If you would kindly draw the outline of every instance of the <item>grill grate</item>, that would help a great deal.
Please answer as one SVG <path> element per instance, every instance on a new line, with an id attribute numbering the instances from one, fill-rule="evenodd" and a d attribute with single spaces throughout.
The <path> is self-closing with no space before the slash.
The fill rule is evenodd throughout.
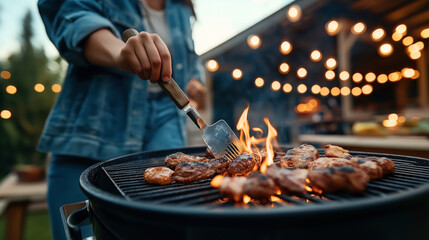
<path id="1" fill-rule="evenodd" d="M 146 168 L 164 165 L 164 156 L 147 159 L 140 159 L 118 164 L 105 166 L 102 168 L 125 199 L 136 201 L 147 201 L 158 204 L 172 204 L 184 206 L 207 206 L 211 208 L 229 206 L 237 206 L 237 204 L 223 199 L 218 190 L 210 186 L 210 179 L 204 180 L 190 184 L 173 183 L 168 185 L 161 186 L 148 184 L 143 178 L 143 174 Z M 414 189 L 424 184 L 429 183 L 429 161 L 424 159 L 394 155 L 386 155 L 369 153 L 367 154 L 357 153 L 361 156 L 384 156 L 393 160 L 396 166 L 394 174 L 386 176 L 381 179 L 371 181 L 363 194 L 353 195 L 349 193 L 323 194 L 309 193 L 299 196 L 277 195 L 280 200 L 264 205 L 252 202 L 244 206 L 247 207 L 259 207 L 268 206 L 273 207 L 297 205 L 301 205 L 310 203 L 319 204 L 329 203 L 334 201 L 341 202 L 353 201 L 365 198 L 373 198 L 384 197 L 391 194 Z M 201 155 L 204 153 L 194 153 L 194 155 Z M 323 154 L 323 149 L 318 151 Z"/>

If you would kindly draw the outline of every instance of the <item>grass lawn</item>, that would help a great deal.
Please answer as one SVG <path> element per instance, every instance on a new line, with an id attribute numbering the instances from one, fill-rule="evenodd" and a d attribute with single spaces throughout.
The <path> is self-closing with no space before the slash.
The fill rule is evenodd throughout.
<path id="1" fill-rule="evenodd" d="M 27 213 L 25 225 L 24 240 L 48 240 L 52 239 L 51 235 L 50 228 L 49 216 L 47 211 L 35 211 Z M 0 217 L 0 238 L 2 240 L 5 235 L 6 222 L 5 221 L 5 217 L 4 215 Z"/>

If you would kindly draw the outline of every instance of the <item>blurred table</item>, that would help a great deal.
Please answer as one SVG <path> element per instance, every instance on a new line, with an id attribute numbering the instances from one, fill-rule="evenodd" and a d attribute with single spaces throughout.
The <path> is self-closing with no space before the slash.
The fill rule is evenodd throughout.
<path id="1" fill-rule="evenodd" d="M 429 140 L 427 137 L 413 136 L 398 136 L 376 137 L 355 136 L 343 135 L 329 135 L 307 134 L 300 134 L 298 138 L 299 143 L 308 143 L 318 145 L 318 147 L 322 147 L 327 144 L 337 145 L 352 151 L 374 152 L 378 153 L 395 154 L 429 158 Z"/>
<path id="2" fill-rule="evenodd" d="M 46 181 L 27 183 L 22 183 L 18 181 L 18 177 L 15 173 L 11 173 L 7 176 L 6 176 L 0 184 L 0 201 L 6 202 L 6 227 L 5 240 L 19 240 L 23 239 L 24 225 L 27 208 L 30 203 L 41 202 L 46 201 L 47 186 Z"/>

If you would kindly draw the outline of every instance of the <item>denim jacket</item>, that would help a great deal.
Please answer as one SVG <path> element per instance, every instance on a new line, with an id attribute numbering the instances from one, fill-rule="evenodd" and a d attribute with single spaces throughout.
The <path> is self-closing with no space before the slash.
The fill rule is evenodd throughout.
<path id="1" fill-rule="evenodd" d="M 38 4 L 40 13 L 44 22 L 48 36 L 69 64 L 68 71 L 63 85 L 63 89 L 50 113 L 38 145 L 39 151 L 84 157 L 102 160 L 142 150 L 146 119 L 142 112 L 147 101 L 147 89 L 148 81 L 142 80 L 135 75 L 116 68 L 101 67 L 89 64 L 84 57 L 82 44 L 85 38 L 98 29 L 105 28 L 110 29 L 119 39 L 125 29 L 133 28 L 139 31 L 144 31 L 142 11 L 142 6 L 138 0 L 40 0 Z M 187 6 L 176 1 L 167 0 L 165 9 L 172 39 L 171 51 L 173 68 L 173 77 L 183 90 L 190 79 L 195 78 L 203 80 L 203 73 L 201 64 L 194 50 L 194 44 L 192 39 L 190 22 L 191 12 Z M 186 116 L 178 111 L 184 140 L 186 139 L 185 128 Z"/>

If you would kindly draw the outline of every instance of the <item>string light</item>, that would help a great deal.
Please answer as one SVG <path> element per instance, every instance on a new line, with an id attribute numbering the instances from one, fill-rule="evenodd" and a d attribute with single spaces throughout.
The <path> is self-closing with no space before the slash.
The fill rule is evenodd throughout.
<path id="1" fill-rule="evenodd" d="M 9 94 L 13 95 L 14 94 L 17 92 L 17 88 L 16 87 L 12 85 L 8 85 L 6 88 L 6 92 Z"/>
<path id="2" fill-rule="evenodd" d="M 300 78 L 305 78 L 307 75 L 307 70 L 304 68 L 302 67 L 298 69 L 297 72 L 297 76 Z"/>
<path id="3" fill-rule="evenodd" d="M 290 68 L 288 64 L 286 63 L 281 63 L 279 67 L 279 71 L 280 73 L 285 74 L 289 72 Z"/>
<path id="4" fill-rule="evenodd" d="M 414 74 L 411 78 L 412 79 L 416 79 L 420 77 L 420 74 L 418 70 L 416 70 L 415 69 Z"/>
<path id="5" fill-rule="evenodd" d="M 313 94 L 319 94 L 321 90 L 321 87 L 318 85 L 316 84 L 312 86 L 311 91 Z"/>
<path id="6" fill-rule="evenodd" d="M 322 87 L 321 92 L 320 90 L 320 94 L 323 96 L 325 96 L 329 95 L 330 91 L 329 88 L 325 87 Z"/>
<path id="7" fill-rule="evenodd" d="M 259 77 L 255 79 L 255 85 L 259 88 L 263 86 L 265 81 L 264 80 L 263 78 Z"/>
<path id="8" fill-rule="evenodd" d="M 401 24 L 399 25 L 395 28 L 395 32 L 400 33 L 398 34 L 405 35 L 407 32 L 407 26 L 405 24 Z"/>
<path id="9" fill-rule="evenodd" d="M 357 83 L 361 82 L 363 79 L 363 77 L 361 73 L 354 73 L 352 77 L 353 81 Z"/>
<path id="10" fill-rule="evenodd" d="M 293 22 L 297 22 L 301 17 L 302 15 L 302 11 L 300 6 L 295 4 L 296 5 L 292 5 L 288 10 L 287 14 L 289 21 Z"/>
<path id="11" fill-rule="evenodd" d="M 355 96 L 360 96 L 362 94 L 362 90 L 358 87 L 354 87 L 352 90 L 352 95 Z"/>
<path id="12" fill-rule="evenodd" d="M 292 44 L 291 46 L 290 42 L 286 41 L 283 41 L 280 46 L 280 52 L 285 55 L 289 54 L 292 50 Z"/>
<path id="13" fill-rule="evenodd" d="M 414 60 L 415 60 L 421 57 L 421 52 L 419 51 L 415 51 L 410 53 L 410 58 Z"/>
<path id="14" fill-rule="evenodd" d="M 348 80 L 350 76 L 350 75 L 347 71 L 343 71 L 339 74 L 339 78 L 344 81 Z"/>
<path id="15" fill-rule="evenodd" d="M 411 68 L 403 68 L 401 71 L 402 76 L 406 78 L 412 78 L 410 77 L 414 76 L 415 72 L 415 70 Z"/>
<path id="16" fill-rule="evenodd" d="M 34 89 L 35 91 L 40 93 L 44 91 L 45 89 L 44 85 L 39 83 L 37 84 L 35 84 Z"/>
<path id="17" fill-rule="evenodd" d="M 273 81 L 271 85 L 272 90 L 274 91 L 278 91 L 281 87 L 281 85 L 279 81 Z"/>
<path id="18" fill-rule="evenodd" d="M 259 48 L 261 44 L 261 40 L 259 36 L 257 35 L 251 35 L 247 38 L 247 42 L 250 48 L 254 49 L 258 49 Z"/>
<path id="19" fill-rule="evenodd" d="M 350 95 L 351 90 L 350 89 L 349 87 L 342 87 L 341 90 L 341 95 L 346 96 Z"/>
<path id="20" fill-rule="evenodd" d="M 402 78 L 402 76 L 400 72 L 393 72 L 389 74 L 388 77 L 391 82 L 395 82 L 401 80 Z"/>
<path id="21" fill-rule="evenodd" d="M 392 35 L 392 40 L 396 41 L 400 41 L 402 39 L 403 35 L 397 32 L 394 32 Z"/>
<path id="22" fill-rule="evenodd" d="M 334 58 L 330 58 L 326 60 L 325 65 L 326 68 L 331 70 L 336 68 L 337 63 L 335 59 Z"/>
<path id="23" fill-rule="evenodd" d="M 421 37 L 425 39 L 428 38 L 429 38 L 429 28 L 425 28 L 427 29 L 423 29 L 420 34 Z"/>
<path id="24" fill-rule="evenodd" d="M 385 36 L 386 34 L 385 30 L 381 28 L 379 28 L 375 29 L 372 33 L 371 36 L 374 41 L 378 41 L 382 40 Z"/>
<path id="25" fill-rule="evenodd" d="M 335 97 L 339 95 L 341 91 L 340 90 L 338 87 L 333 87 L 331 90 L 331 95 Z"/>
<path id="26" fill-rule="evenodd" d="M 385 43 L 381 45 L 378 50 L 379 54 L 384 57 L 391 55 L 393 51 L 393 46 L 389 43 Z"/>
<path id="27" fill-rule="evenodd" d="M 232 76 L 234 80 L 240 80 L 242 78 L 243 74 L 241 70 L 239 69 L 234 69 L 232 73 Z"/>
<path id="28" fill-rule="evenodd" d="M 306 92 L 307 90 L 307 89 L 306 85 L 302 84 L 299 84 L 297 88 L 297 91 L 302 94 Z"/>
<path id="29" fill-rule="evenodd" d="M 212 59 L 206 62 L 206 67 L 208 70 L 208 71 L 212 72 L 216 72 L 218 70 L 219 66 L 218 62 Z"/>
<path id="30" fill-rule="evenodd" d="M 402 42 L 404 46 L 408 46 L 411 45 L 414 41 L 413 37 L 412 36 L 409 36 L 405 37 L 402 41 Z"/>
<path id="31" fill-rule="evenodd" d="M 2 110 L 0 113 L 0 117 L 4 119 L 8 119 L 11 118 L 12 115 L 10 111 L 8 110 Z"/>
<path id="32" fill-rule="evenodd" d="M 314 50 L 310 55 L 310 57 L 313 62 L 317 62 L 321 60 L 322 59 L 322 55 L 320 51 L 316 50 Z"/>
<path id="33" fill-rule="evenodd" d="M 393 121 L 397 121 L 399 117 L 398 114 L 394 113 L 392 113 L 388 115 L 388 119 Z"/>
<path id="34" fill-rule="evenodd" d="M 385 74 L 381 74 L 377 77 L 377 81 L 381 84 L 383 84 L 387 82 L 388 80 L 388 76 Z"/>
<path id="35" fill-rule="evenodd" d="M 374 73 L 370 72 L 365 75 L 365 79 L 367 82 L 371 82 L 375 81 L 376 77 L 376 75 Z"/>
<path id="36" fill-rule="evenodd" d="M 366 30 L 366 26 L 363 22 L 359 22 L 357 23 L 352 27 L 351 32 L 354 34 L 360 34 L 362 33 Z"/>
<path id="37" fill-rule="evenodd" d="M 326 24 L 325 25 L 325 29 L 327 34 L 331 36 L 335 36 L 339 32 L 340 28 L 340 24 L 336 20 L 332 20 L 330 21 Z"/>
<path id="38" fill-rule="evenodd" d="M 3 71 L 0 73 L 0 77 L 6 80 L 7 80 L 11 77 L 11 73 L 7 71 Z"/>
<path id="39" fill-rule="evenodd" d="M 331 70 L 329 70 L 325 72 L 325 78 L 328 80 L 333 80 L 335 77 L 335 72 Z"/>
<path id="40" fill-rule="evenodd" d="M 368 95 L 372 93 L 373 89 L 373 87 L 369 84 L 367 84 L 362 87 L 362 92 L 364 95 Z"/>
<path id="41" fill-rule="evenodd" d="M 283 86 L 283 91 L 286 93 L 290 93 L 292 90 L 292 85 L 288 83 L 285 83 Z"/>
<path id="42" fill-rule="evenodd" d="M 51 88 L 54 93 L 58 93 L 61 92 L 62 88 L 61 85 L 57 84 L 53 84 Z"/>

